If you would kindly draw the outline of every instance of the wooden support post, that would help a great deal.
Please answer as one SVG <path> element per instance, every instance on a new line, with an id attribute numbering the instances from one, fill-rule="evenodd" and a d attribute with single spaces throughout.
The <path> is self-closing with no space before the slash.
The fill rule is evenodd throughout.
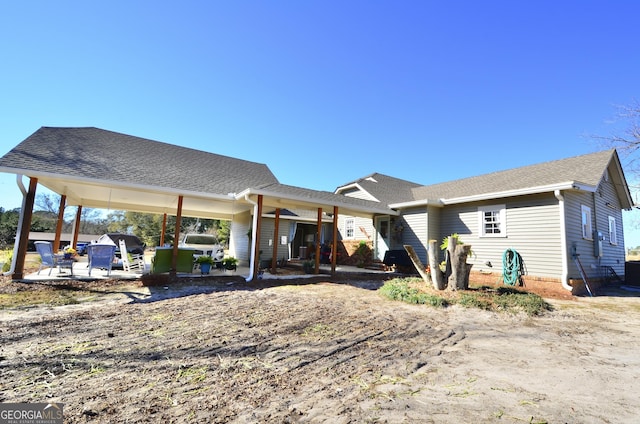
<path id="1" fill-rule="evenodd" d="M 14 272 L 12 275 L 12 280 L 19 280 L 23 278 L 24 274 L 24 268 L 32 216 L 37 183 L 37 178 L 30 178 L 29 189 L 23 201 L 21 213 L 20 233 L 19 236 L 17 250 L 14 254 L 16 255 L 16 259 Z"/>
<path id="2" fill-rule="evenodd" d="M 315 269 L 314 273 L 317 274 L 319 273 L 320 257 L 320 243 L 322 224 L 322 208 L 317 208 L 317 229 L 316 233 L 315 254 Z"/>
<path id="3" fill-rule="evenodd" d="M 165 237 L 167 221 L 167 213 L 164 213 L 163 217 L 161 233 L 160 237 L 159 246 L 164 246 L 165 241 Z"/>
<path id="4" fill-rule="evenodd" d="M 177 212 L 176 216 L 176 220 L 174 234 L 174 240 L 172 253 L 170 275 L 171 277 L 175 277 L 177 273 L 177 269 L 178 247 L 180 234 L 182 210 L 183 197 L 181 194 L 178 198 Z"/>
<path id="5" fill-rule="evenodd" d="M 333 212 L 333 228 L 331 254 L 331 271 L 332 275 L 336 273 L 336 268 L 338 248 L 338 207 L 334 205 Z"/>
<path id="6" fill-rule="evenodd" d="M 80 227 L 82 211 L 82 206 L 78 205 L 76 213 L 76 215 L 74 223 L 73 238 L 71 242 L 71 244 L 72 248 L 76 249 L 77 243 Z"/>
<path id="7" fill-rule="evenodd" d="M 60 248 L 60 241 L 62 228 L 64 220 L 64 215 L 66 204 L 66 195 L 62 195 L 60 199 L 58 217 L 57 217 L 55 233 L 53 245 L 53 250 L 55 254 Z"/>
<path id="8" fill-rule="evenodd" d="M 259 264 L 255 264 L 256 258 L 259 262 L 259 253 L 261 227 L 261 222 L 263 207 L 263 195 L 258 195 L 257 204 L 257 210 L 256 225 L 255 232 L 256 230 L 255 239 L 255 246 L 254 244 L 253 249 L 254 264 L 252 272 L 252 278 L 256 280 L 258 273 L 259 269 Z"/>
<path id="9" fill-rule="evenodd" d="M 277 271 L 277 266 L 278 244 L 279 225 L 280 219 L 280 208 L 277 208 L 275 212 L 275 225 L 273 239 L 272 259 L 271 262 L 271 273 L 276 275 Z"/>

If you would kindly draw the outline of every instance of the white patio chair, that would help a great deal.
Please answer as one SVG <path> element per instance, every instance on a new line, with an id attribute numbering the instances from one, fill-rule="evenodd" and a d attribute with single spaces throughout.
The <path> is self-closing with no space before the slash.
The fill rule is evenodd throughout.
<path id="1" fill-rule="evenodd" d="M 134 254 L 128 253 L 126 246 L 126 242 L 120 238 L 119 242 L 119 246 L 124 272 L 138 272 L 143 273 L 145 270 L 145 263 L 143 254 Z"/>

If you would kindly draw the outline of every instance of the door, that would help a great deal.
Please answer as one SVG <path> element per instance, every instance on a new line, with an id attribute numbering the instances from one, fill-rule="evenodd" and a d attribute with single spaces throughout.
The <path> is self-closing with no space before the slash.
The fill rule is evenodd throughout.
<path id="1" fill-rule="evenodd" d="M 376 217 L 376 222 L 375 257 L 381 261 L 385 260 L 384 259 L 385 253 L 389 250 L 390 242 L 390 220 L 388 215 L 383 217 Z"/>

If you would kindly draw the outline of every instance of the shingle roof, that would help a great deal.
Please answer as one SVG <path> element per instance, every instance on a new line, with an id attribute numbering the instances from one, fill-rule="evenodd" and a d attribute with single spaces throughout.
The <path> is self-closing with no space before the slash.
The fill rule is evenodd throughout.
<path id="1" fill-rule="evenodd" d="M 575 182 L 594 187 L 598 185 L 616 150 L 612 149 L 584 155 L 496 172 L 478 176 L 437 184 L 412 189 L 412 200 L 439 199 L 448 199 L 494 193 L 499 193 L 537 187 L 548 186 L 565 182 Z"/>
<path id="2" fill-rule="evenodd" d="M 143 185 L 224 195 L 262 184 L 279 182 L 266 165 L 119 133 L 92 127 L 74 128 L 42 127 L 0 159 L 0 167 L 28 170 L 44 173 Z"/>
<path id="3" fill-rule="evenodd" d="M 616 150 L 612 149 L 584 155 L 527 166 L 431 185 L 422 185 L 376 173 L 367 176 L 343 185 L 335 191 L 342 192 L 347 188 L 356 184 L 384 204 L 397 206 L 410 203 L 430 201 L 448 201 L 473 197 L 485 197 L 509 195 L 518 192 L 550 190 L 554 186 L 570 183 L 596 188 L 612 160 L 619 166 Z M 628 187 L 616 186 L 625 206 L 630 198 Z"/>
<path id="4" fill-rule="evenodd" d="M 375 211 L 378 213 L 387 213 L 391 211 L 387 209 L 387 204 L 356 198 L 346 196 L 326 191 L 321 191 L 304 188 L 277 183 L 261 185 L 258 189 L 267 193 L 272 196 L 280 194 L 291 199 L 297 199 L 303 202 L 316 203 L 322 203 L 332 205 L 347 207 L 355 207 L 363 209 Z"/>
<path id="5" fill-rule="evenodd" d="M 356 184 L 365 190 L 383 204 L 386 205 L 406 201 L 412 198 L 412 189 L 422 186 L 419 184 L 378 173 L 374 173 L 346 184 L 342 187 L 348 186 Z"/>

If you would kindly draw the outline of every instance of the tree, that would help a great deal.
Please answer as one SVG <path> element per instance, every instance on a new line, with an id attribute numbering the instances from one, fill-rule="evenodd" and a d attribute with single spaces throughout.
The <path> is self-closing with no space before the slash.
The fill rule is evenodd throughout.
<path id="1" fill-rule="evenodd" d="M 9 211 L 5 211 L 4 208 L 0 208 L 0 248 L 6 248 L 11 247 L 14 243 L 19 219 L 20 209 L 18 208 Z"/>
<path id="2" fill-rule="evenodd" d="M 619 121 L 623 122 L 623 129 L 621 133 L 615 133 L 609 136 L 592 136 L 592 138 L 600 142 L 606 148 L 614 148 L 618 151 L 621 161 L 630 180 L 629 186 L 632 196 L 637 199 L 637 194 L 640 189 L 640 156 L 637 151 L 640 149 L 640 102 L 635 100 L 628 105 L 618 105 L 614 123 Z M 632 213 L 628 214 L 624 217 L 632 227 L 640 228 L 640 217 L 635 209 Z"/>
<path id="3" fill-rule="evenodd" d="M 607 148 L 616 148 L 626 166 L 628 171 L 636 175 L 636 177 L 640 176 L 640 155 L 637 153 L 640 148 L 640 102 L 636 100 L 628 105 L 620 105 L 616 106 L 617 112 L 614 121 L 623 121 L 625 128 L 621 134 L 615 133 L 609 136 L 592 136 L 592 138 L 601 142 Z"/>

